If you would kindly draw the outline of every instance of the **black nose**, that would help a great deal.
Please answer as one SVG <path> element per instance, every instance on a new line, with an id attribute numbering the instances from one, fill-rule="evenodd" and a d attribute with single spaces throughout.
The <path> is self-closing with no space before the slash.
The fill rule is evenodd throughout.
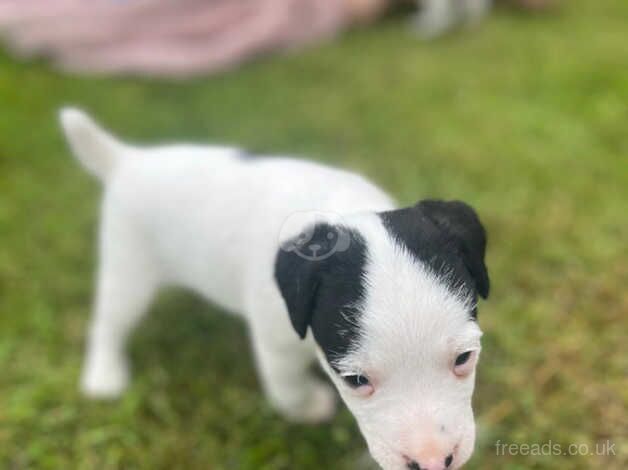
<path id="1" fill-rule="evenodd" d="M 421 468 L 419 464 L 415 461 L 411 461 L 407 463 L 407 468 L 410 470 L 421 470 Z M 445 467 L 448 468 L 450 467 L 453 461 L 453 455 L 451 454 L 446 457 L 444 464 L 445 462 Z"/>

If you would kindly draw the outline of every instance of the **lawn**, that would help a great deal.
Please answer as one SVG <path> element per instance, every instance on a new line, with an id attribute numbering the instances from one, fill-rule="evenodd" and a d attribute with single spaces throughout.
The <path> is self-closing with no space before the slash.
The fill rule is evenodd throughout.
<path id="1" fill-rule="evenodd" d="M 252 150 L 302 155 L 363 172 L 392 193 L 404 205 L 425 197 L 459 198 L 476 206 L 489 232 L 488 263 L 493 283 L 492 297 L 480 307 L 479 321 L 486 334 L 474 403 L 480 432 L 470 469 L 628 469 L 628 4 L 626 0 L 571 0 L 554 16 L 527 16 L 501 10 L 476 31 L 457 34 L 426 45 L 410 36 L 403 18 L 395 18 L 299 55 L 271 59 L 219 77 L 177 83 L 126 79 L 88 79 L 63 76 L 40 63 L 21 64 L 0 53 L 0 469 L 355 469 L 364 463 L 364 445 L 349 413 L 343 409 L 331 424 L 313 428 L 287 424 L 269 408 L 260 394 L 244 326 L 186 292 L 164 292 L 136 333 L 131 346 L 135 375 L 130 391 L 118 402 L 96 403 L 81 398 L 77 386 L 93 285 L 99 188 L 70 157 L 55 120 L 58 107 L 69 102 L 85 108 L 118 133 L 136 141 L 188 140 L 237 143 Z M 535 451 L 500 452 L 497 443 L 540 445 L 552 441 L 568 454 L 570 444 L 589 445 L 589 455 L 520 455 Z M 596 455 L 595 443 L 613 442 L 610 455 Z"/>

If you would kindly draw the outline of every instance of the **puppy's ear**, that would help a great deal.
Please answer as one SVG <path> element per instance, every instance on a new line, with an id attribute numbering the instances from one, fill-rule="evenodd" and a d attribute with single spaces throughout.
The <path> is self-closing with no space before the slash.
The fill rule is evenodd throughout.
<path id="1" fill-rule="evenodd" d="M 422 200 L 415 206 L 420 212 L 431 220 L 436 226 L 459 242 L 464 263 L 475 282 L 477 293 L 484 298 L 489 296 L 490 283 L 487 269 L 484 262 L 486 246 L 486 233 L 475 211 L 468 205 L 460 201 Z"/>
<path id="2" fill-rule="evenodd" d="M 275 266 L 275 278 L 287 307 L 292 325 L 302 340 L 306 337 L 307 329 L 311 322 L 316 294 L 319 282 L 315 266 L 317 262 L 299 257 L 295 251 L 287 251 L 280 249 L 277 256 Z"/>
<path id="3" fill-rule="evenodd" d="M 290 241 L 281 243 L 275 262 L 275 278 L 282 296 L 287 307 L 292 325 L 301 339 L 305 338 L 308 327 L 311 323 L 316 301 L 316 297 L 321 279 L 321 273 L 326 263 L 324 259 L 308 256 L 308 245 L 315 244 L 319 246 L 319 252 L 324 253 L 332 249 L 329 245 L 330 241 L 325 235 L 334 229 L 327 224 L 319 224 L 303 231 L 308 236 L 299 235 Z"/>

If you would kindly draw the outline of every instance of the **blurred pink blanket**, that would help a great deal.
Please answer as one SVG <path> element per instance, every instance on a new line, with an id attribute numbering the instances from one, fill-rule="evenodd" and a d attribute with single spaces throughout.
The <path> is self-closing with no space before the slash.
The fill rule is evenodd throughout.
<path id="1" fill-rule="evenodd" d="M 330 38 L 351 24 L 374 17 L 383 9 L 386 0 L 0 0 L 0 36 L 11 49 L 22 56 L 48 56 L 58 66 L 69 71 L 102 74 L 141 74 L 163 76 L 186 76 L 223 70 L 270 51 L 287 50 Z"/>

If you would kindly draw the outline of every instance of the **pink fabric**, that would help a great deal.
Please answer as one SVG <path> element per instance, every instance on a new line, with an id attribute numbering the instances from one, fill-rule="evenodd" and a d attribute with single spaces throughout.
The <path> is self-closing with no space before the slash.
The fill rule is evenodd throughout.
<path id="1" fill-rule="evenodd" d="M 347 5 L 351 0 L 0 0 L 0 35 L 13 51 L 23 56 L 48 56 L 59 66 L 69 71 L 104 74 L 144 74 L 168 76 L 183 76 L 224 70 L 260 54 L 278 50 L 290 50 L 313 42 L 331 38 L 354 20 L 351 16 L 353 12 Z"/>

